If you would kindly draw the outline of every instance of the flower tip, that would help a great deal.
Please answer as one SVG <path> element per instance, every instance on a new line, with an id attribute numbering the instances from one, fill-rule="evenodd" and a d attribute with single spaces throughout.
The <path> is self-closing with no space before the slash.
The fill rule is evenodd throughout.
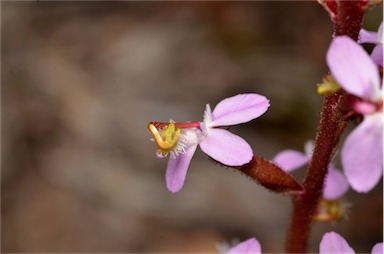
<path id="1" fill-rule="evenodd" d="M 182 188 L 172 188 L 174 187 L 167 186 L 168 191 L 174 194 L 175 193 L 179 192 L 181 189 Z"/>

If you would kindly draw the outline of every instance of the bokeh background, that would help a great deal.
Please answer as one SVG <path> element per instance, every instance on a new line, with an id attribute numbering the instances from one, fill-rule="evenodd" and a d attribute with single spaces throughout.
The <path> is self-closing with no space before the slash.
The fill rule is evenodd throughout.
<path id="1" fill-rule="evenodd" d="M 216 166 L 199 149 L 192 161 L 184 188 L 175 195 L 167 191 L 164 180 L 166 161 L 155 157 L 156 148 L 147 129 L 148 121 L 178 121 L 201 120 L 206 102 L 213 106 L 224 98 L 240 93 L 253 92 L 263 94 L 271 100 L 271 106 L 265 115 L 254 121 L 231 129 L 249 142 L 256 153 L 270 159 L 281 150 L 289 148 L 302 150 L 305 141 L 314 138 L 321 102 L 315 88 L 327 71 L 325 53 L 331 39 L 332 29 L 328 15 L 317 2 L 35 2 L 1 2 L 1 99 L 2 103 L 1 252 L 140 252 L 217 252 L 217 245 L 257 237 L 265 253 L 283 252 L 291 207 L 290 198 L 273 194 L 236 171 Z M 382 182 L 369 194 L 348 193 L 345 202 L 351 204 L 348 219 L 339 223 L 315 223 L 310 241 L 310 251 L 317 252 L 322 233 L 332 230 L 342 234 L 357 252 L 369 252 L 374 243 L 382 241 L 383 214 L 382 187 Z M 365 28 L 376 30 L 382 19 L 382 5 L 368 13 Z M 299 172 L 295 176 L 300 180 L 303 174 Z"/>

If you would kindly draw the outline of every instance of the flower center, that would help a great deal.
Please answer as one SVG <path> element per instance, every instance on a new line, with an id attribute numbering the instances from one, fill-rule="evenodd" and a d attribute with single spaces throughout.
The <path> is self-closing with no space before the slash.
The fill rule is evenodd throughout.
<path id="1" fill-rule="evenodd" d="M 170 123 L 163 127 L 156 127 L 155 124 L 151 123 L 148 126 L 148 128 L 151 132 L 154 137 L 154 139 L 158 146 L 160 151 L 163 155 L 165 155 L 173 149 L 177 144 L 179 140 L 182 129 L 181 128 L 177 128 L 175 124 L 175 123 L 170 122 L 172 123 Z"/>
<path id="2" fill-rule="evenodd" d="M 314 221 L 340 221 L 346 218 L 348 214 L 347 215 L 349 205 L 341 200 L 340 199 L 336 200 L 327 200 L 323 198 L 322 198 L 318 204 L 314 215 L 313 218 Z"/>
<path id="3" fill-rule="evenodd" d="M 155 122 L 151 122 L 148 124 L 148 128 L 151 132 L 158 147 L 157 153 L 163 156 L 167 156 L 169 152 L 174 159 L 176 157 L 180 154 L 184 154 L 187 147 L 191 144 L 198 142 L 198 135 L 200 126 L 200 122 L 189 122 L 175 123 L 171 121 L 170 123 Z"/>

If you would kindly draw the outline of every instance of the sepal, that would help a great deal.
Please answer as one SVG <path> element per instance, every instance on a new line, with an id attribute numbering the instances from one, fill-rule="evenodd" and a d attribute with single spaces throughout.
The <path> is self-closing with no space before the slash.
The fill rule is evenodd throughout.
<path id="1" fill-rule="evenodd" d="M 254 155 L 250 162 L 242 166 L 238 167 L 233 167 L 239 170 L 243 173 L 251 178 L 255 181 L 273 192 L 285 195 L 298 195 L 303 194 L 304 190 L 303 186 L 296 181 L 292 176 L 273 163 L 265 159 L 260 156 Z"/>

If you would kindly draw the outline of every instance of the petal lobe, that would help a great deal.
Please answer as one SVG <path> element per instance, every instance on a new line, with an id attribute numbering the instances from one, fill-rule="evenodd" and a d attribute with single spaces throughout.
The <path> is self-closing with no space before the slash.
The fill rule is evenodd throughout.
<path id="1" fill-rule="evenodd" d="M 208 135 L 205 140 L 200 143 L 200 147 L 204 152 L 215 160 L 225 165 L 232 166 L 240 166 L 250 162 L 253 156 L 253 152 L 249 144 L 243 139 L 237 135 L 233 134 L 226 130 L 212 128 L 214 129 L 209 129 Z"/>
<path id="2" fill-rule="evenodd" d="M 283 169 L 284 171 L 289 172 L 293 171 L 303 166 L 309 162 L 309 157 L 305 154 L 301 152 L 293 150 L 284 150 L 276 155 L 273 161 L 275 163 Z"/>
<path id="3" fill-rule="evenodd" d="M 261 95 L 257 94 L 240 94 L 235 96 L 227 98 L 218 103 L 212 113 L 212 127 L 234 125 L 244 123 L 252 120 L 256 118 L 265 113 L 269 106 L 269 100 L 265 97 Z"/>
<path id="4" fill-rule="evenodd" d="M 356 191 L 365 193 L 371 190 L 379 181 L 383 172 L 383 121 L 381 113 L 378 113 L 366 116 L 363 121 L 349 134 L 343 146 L 341 153 L 341 159 L 345 175 L 352 188 Z"/>
<path id="5" fill-rule="evenodd" d="M 187 148 L 185 154 L 181 154 L 175 158 L 169 158 L 167 167 L 166 172 L 166 184 L 169 191 L 174 193 L 180 191 L 184 183 L 190 162 L 194 154 L 197 147 L 197 144 Z"/>
<path id="6" fill-rule="evenodd" d="M 348 244 L 345 239 L 338 234 L 334 232 L 329 232 L 324 234 L 322 239 L 320 243 L 320 254 L 353 254 L 355 253 L 353 249 Z"/>
<path id="7" fill-rule="evenodd" d="M 327 52 L 326 59 L 331 72 L 333 76 L 343 89 L 352 94 L 367 100 L 376 101 L 381 98 L 380 91 L 380 83 L 379 74 L 376 65 L 362 47 L 350 38 L 346 36 L 339 36 L 334 38 Z"/>

